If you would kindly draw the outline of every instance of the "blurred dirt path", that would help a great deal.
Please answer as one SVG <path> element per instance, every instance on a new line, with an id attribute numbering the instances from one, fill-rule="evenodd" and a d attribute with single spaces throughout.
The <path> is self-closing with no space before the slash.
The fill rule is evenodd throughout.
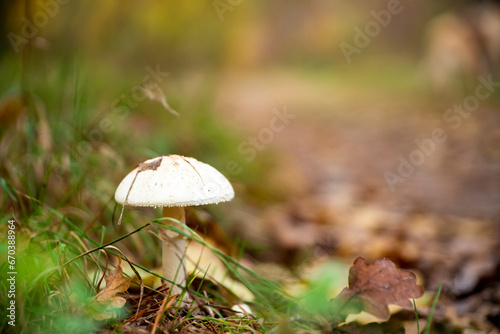
<path id="1" fill-rule="evenodd" d="M 410 101 L 387 101 L 384 106 L 381 95 L 353 97 L 352 93 L 344 93 L 335 85 L 303 81 L 291 75 L 279 73 L 268 77 L 255 76 L 232 78 L 223 86 L 218 100 L 225 119 L 245 133 L 257 135 L 261 129 L 267 127 L 273 110 L 285 108 L 296 116 L 284 130 L 276 133 L 265 149 L 274 150 L 305 179 L 301 187 L 305 186 L 312 192 L 347 198 L 355 196 L 350 200 L 366 200 L 392 210 L 433 212 L 442 215 L 454 215 L 492 220 L 500 218 L 500 113 L 492 108 L 479 108 L 455 130 L 442 119 L 448 105 L 427 109 Z M 402 160 L 409 162 L 412 157 L 421 164 L 410 167 L 414 171 L 402 174 L 397 171 Z M 441 128 L 446 139 L 441 143 L 429 144 L 433 130 Z M 392 187 L 387 181 L 386 171 L 400 177 L 393 181 Z M 427 144 L 427 151 L 422 157 L 422 145 Z"/>

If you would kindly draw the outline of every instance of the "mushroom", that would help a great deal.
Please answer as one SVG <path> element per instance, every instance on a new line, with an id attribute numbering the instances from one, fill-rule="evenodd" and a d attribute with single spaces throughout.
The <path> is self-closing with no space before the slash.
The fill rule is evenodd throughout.
<path id="1" fill-rule="evenodd" d="M 163 217 L 173 218 L 185 224 L 185 207 L 217 203 L 231 200 L 234 196 L 234 191 L 228 180 L 218 171 L 212 167 L 193 158 L 176 155 L 165 155 L 143 162 L 126 176 L 119 185 L 115 193 L 115 200 L 120 204 L 139 207 L 163 207 Z M 170 239 L 162 242 L 162 261 L 163 277 L 172 283 L 170 287 L 170 294 L 181 294 L 186 284 L 186 271 L 185 260 L 186 238 L 180 234 L 165 228 L 164 232 Z M 170 220 L 165 220 L 163 223 L 175 226 L 182 231 L 183 227 Z M 190 298 L 185 296 L 184 301 Z"/>

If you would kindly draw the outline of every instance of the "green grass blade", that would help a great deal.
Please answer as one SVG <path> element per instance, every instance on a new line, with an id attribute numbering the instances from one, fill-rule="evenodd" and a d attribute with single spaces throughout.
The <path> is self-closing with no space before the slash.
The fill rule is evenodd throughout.
<path id="1" fill-rule="evenodd" d="M 4 190 L 14 202 L 17 202 L 17 198 L 15 197 L 6 181 L 2 178 L 0 178 L 0 183 L 2 186 Z"/>
<path id="2" fill-rule="evenodd" d="M 424 334 L 429 334 L 430 332 L 431 325 L 433 316 L 438 302 L 442 287 L 442 285 L 440 284 L 436 293 L 436 295 L 433 302 L 427 322 L 426 328 L 425 329 Z"/>
<path id="3" fill-rule="evenodd" d="M 417 327 L 417 333 L 420 333 L 420 330 L 419 321 L 417 307 L 415 301 L 415 299 L 412 299 L 414 308 L 415 315 Z"/>

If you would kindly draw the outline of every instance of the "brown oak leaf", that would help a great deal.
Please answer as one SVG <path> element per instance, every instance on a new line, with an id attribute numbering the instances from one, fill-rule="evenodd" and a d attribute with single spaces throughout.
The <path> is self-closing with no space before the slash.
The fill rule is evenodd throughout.
<path id="1" fill-rule="evenodd" d="M 348 282 L 349 287 L 344 289 L 334 300 L 343 302 L 342 310 L 344 314 L 349 308 L 349 304 L 356 305 L 360 305 L 363 310 L 381 319 L 388 319 L 390 315 L 388 304 L 395 304 L 407 309 L 412 309 L 413 305 L 410 299 L 422 297 L 424 291 L 423 287 L 416 284 L 416 275 L 410 271 L 396 268 L 394 263 L 388 259 L 384 258 L 377 259 L 372 264 L 367 265 L 363 257 L 357 257 L 350 269 Z"/>
<path id="2" fill-rule="evenodd" d="M 93 314 L 94 319 L 99 320 L 105 320 L 114 317 L 116 313 L 116 309 L 122 308 L 126 301 L 124 297 L 117 296 L 118 293 L 124 292 L 130 287 L 130 278 L 126 277 L 123 277 L 123 272 L 121 266 L 117 266 L 105 279 L 106 283 L 106 287 L 96 295 L 95 300 L 96 306 L 99 306 L 99 311 Z"/>

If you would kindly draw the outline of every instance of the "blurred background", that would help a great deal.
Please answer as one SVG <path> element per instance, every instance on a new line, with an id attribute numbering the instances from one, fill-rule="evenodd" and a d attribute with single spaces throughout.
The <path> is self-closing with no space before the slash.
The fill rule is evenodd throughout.
<path id="1" fill-rule="evenodd" d="M 0 1 L 2 41 L 0 51 L 0 171 L 4 217 L 13 217 L 30 232 L 32 244 L 45 232 L 55 233 L 60 243 L 71 230 L 50 208 L 74 223 L 93 239 L 111 240 L 158 216 L 154 209 L 125 210 L 124 224 L 115 227 L 117 216 L 113 195 L 121 179 L 140 162 L 165 153 L 192 156 L 217 168 L 231 180 L 237 195 L 231 203 L 192 210 L 190 224 L 227 253 L 245 252 L 244 262 L 276 280 L 284 277 L 278 267 L 299 278 L 318 263 L 336 261 L 348 264 L 358 255 L 371 260 L 386 256 L 402 267 L 416 269 L 427 289 L 434 289 L 441 283 L 448 299 L 460 304 L 462 314 L 477 312 L 477 305 L 467 299 L 472 295 L 487 294 L 499 286 L 500 164 L 500 8 L 496 1 L 270 1 L 221 0 L 207 1 L 26 1 Z M 142 235 L 120 246 L 133 258 L 147 266 L 157 267 L 159 259 L 151 253 L 152 237 Z M 500 315 L 488 309 L 483 318 L 499 326 Z"/>

